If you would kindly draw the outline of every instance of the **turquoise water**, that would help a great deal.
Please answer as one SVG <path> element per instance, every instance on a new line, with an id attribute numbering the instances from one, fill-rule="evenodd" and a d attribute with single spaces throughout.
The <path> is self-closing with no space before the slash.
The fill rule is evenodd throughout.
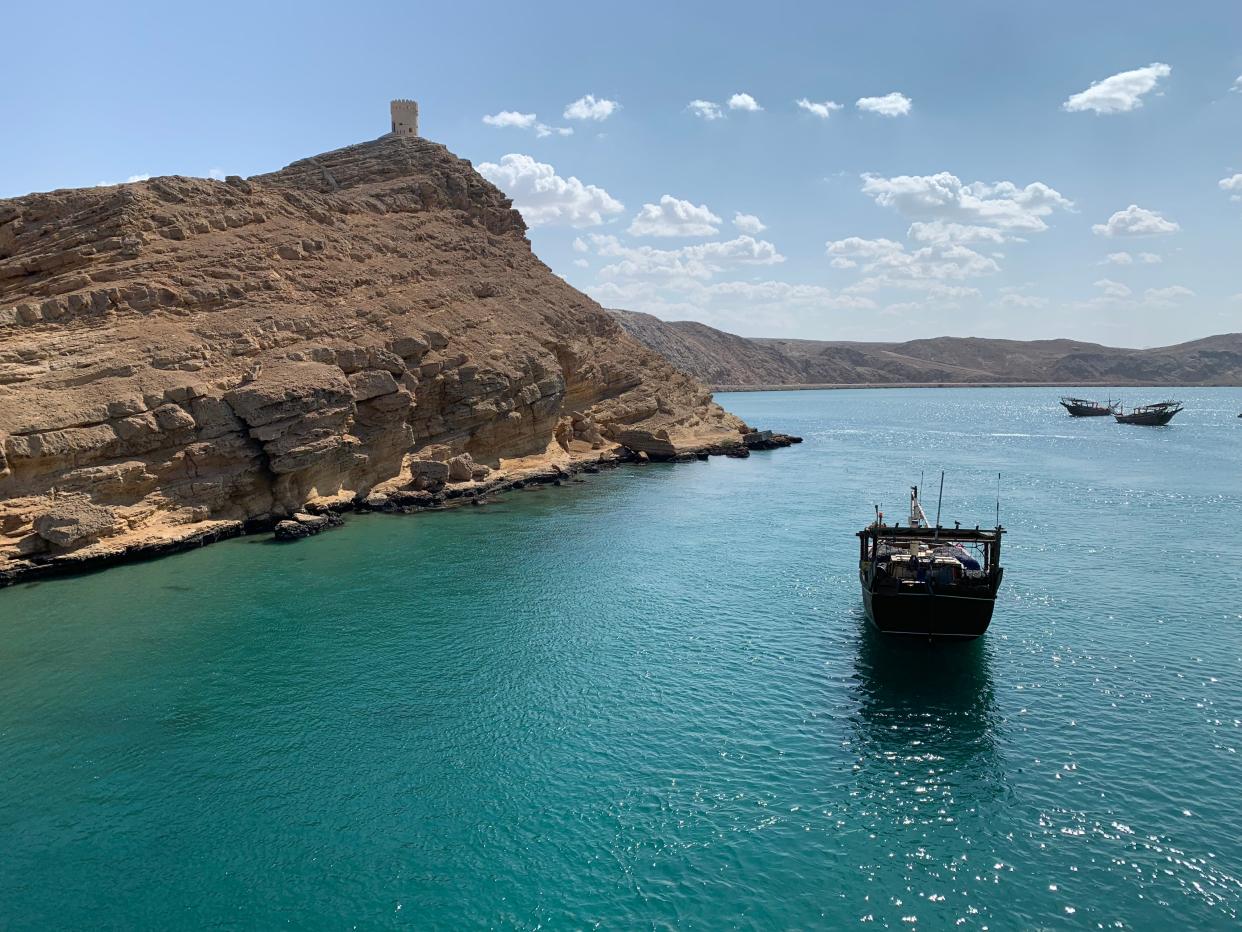
<path id="1" fill-rule="evenodd" d="M 247 538 L 144 564 L 0 591 L 0 928 L 815 929 L 1236 928 L 1242 903 L 1242 465 L 1242 389 L 1181 390 L 1188 409 L 1164 430 L 1065 418 L 1046 389 L 799 392 L 721 396 L 750 422 L 803 434 L 804 445 L 738 460 L 617 470 L 569 486 L 511 494 L 494 506 L 412 517 L 365 516 L 316 539 L 285 546 Z M 900 514 L 909 482 L 946 470 L 945 519 L 989 523 L 1002 470 L 1007 575 L 991 631 L 975 643 L 940 647 L 879 640 L 860 617 L 853 532 L 869 520 L 873 501 Z"/>

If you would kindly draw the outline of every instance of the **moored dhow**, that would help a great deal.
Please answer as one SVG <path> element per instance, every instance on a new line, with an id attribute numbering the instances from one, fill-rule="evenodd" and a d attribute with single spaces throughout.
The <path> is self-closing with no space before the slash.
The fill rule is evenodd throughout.
<path id="1" fill-rule="evenodd" d="M 1000 563 L 1001 538 L 1005 531 L 998 521 L 992 529 L 940 527 L 938 512 L 936 526 L 930 526 L 919 500 L 919 488 L 911 488 L 910 520 L 907 526 L 885 524 L 882 512 L 877 508 L 875 522 L 857 534 L 860 541 L 859 576 L 866 615 L 880 632 L 934 638 L 969 639 L 982 635 L 989 626 L 1004 570 Z"/>
<path id="2" fill-rule="evenodd" d="M 1168 400 L 1147 405 L 1135 407 L 1127 414 L 1119 410 L 1115 415 L 1117 423 L 1151 426 L 1162 426 L 1168 424 L 1175 415 L 1183 410 L 1182 404 L 1177 401 Z"/>
<path id="3" fill-rule="evenodd" d="M 1111 399 L 1103 405 L 1097 401 L 1064 396 L 1060 399 L 1060 403 L 1072 417 L 1088 417 L 1105 416 L 1118 413 L 1121 405 L 1112 403 Z"/>

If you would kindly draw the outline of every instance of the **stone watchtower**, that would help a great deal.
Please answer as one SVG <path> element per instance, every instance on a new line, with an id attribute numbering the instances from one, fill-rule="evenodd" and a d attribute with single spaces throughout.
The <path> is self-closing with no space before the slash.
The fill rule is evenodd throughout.
<path id="1" fill-rule="evenodd" d="M 418 136 L 418 105 L 416 101 L 403 99 L 391 100 L 390 106 L 391 120 L 391 133 L 395 135 L 403 135 Z"/>

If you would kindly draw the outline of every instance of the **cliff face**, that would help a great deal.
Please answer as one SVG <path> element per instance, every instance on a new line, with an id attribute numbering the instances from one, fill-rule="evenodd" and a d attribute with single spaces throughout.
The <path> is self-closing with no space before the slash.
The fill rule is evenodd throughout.
<path id="1" fill-rule="evenodd" d="M 174 176 L 109 188 L 58 191 L 0 201 L 0 575 L 27 564 L 103 554 L 191 538 L 242 520 L 283 516 L 308 503 L 343 500 L 417 481 L 421 463 L 454 461 L 453 475 L 465 482 L 524 457 L 597 458 L 620 436 L 655 437 L 679 451 L 735 445 L 746 426 L 711 402 L 705 388 L 629 337 L 600 307 L 557 277 L 532 254 L 521 218 L 504 195 L 443 147 L 415 137 L 385 137 L 301 161 L 272 174 L 223 182 Z"/>
<path id="2" fill-rule="evenodd" d="M 948 337 L 896 343 L 879 343 L 743 338 L 690 321 L 666 322 L 645 313 L 611 311 L 630 334 L 653 350 L 665 355 L 682 371 L 715 386 L 751 386 L 928 383 L 966 384 L 1008 382 L 1066 384 L 1242 385 L 1242 334 L 1225 334 L 1174 346 L 1143 350 L 1116 348 L 1068 340 L 1023 341 Z"/>

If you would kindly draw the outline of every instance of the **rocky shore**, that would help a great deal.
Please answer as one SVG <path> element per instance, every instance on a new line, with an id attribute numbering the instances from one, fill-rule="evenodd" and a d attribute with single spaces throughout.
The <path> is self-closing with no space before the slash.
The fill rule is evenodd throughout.
<path id="1" fill-rule="evenodd" d="M 421 473 L 403 486 L 344 500 L 308 503 L 284 517 L 266 516 L 251 519 L 202 522 L 189 533 L 173 539 L 113 539 L 0 567 L 0 588 L 18 583 L 98 569 L 115 564 L 157 558 L 245 535 L 270 534 L 278 541 L 298 541 L 343 525 L 347 514 L 375 512 L 406 515 L 487 504 L 499 495 L 532 487 L 559 486 L 568 481 L 583 481 L 580 477 L 627 465 L 641 466 L 649 463 L 702 461 L 714 456 L 748 458 L 752 451 L 774 450 L 803 442 L 801 437 L 769 431 L 755 431 L 743 435 L 740 442 L 683 450 L 667 455 L 619 446 L 590 456 L 548 458 L 536 457 L 510 464 L 508 469 L 453 479 L 447 471 L 430 470 L 437 478 Z"/>
<path id="2" fill-rule="evenodd" d="M 331 523 L 311 520 L 386 499 L 395 508 L 441 507 L 472 489 L 521 480 L 525 468 L 566 469 L 603 458 L 679 459 L 714 452 L 737 455 L 773 442 L 715 404 L 706 387 L 630 337 L 606 311 L 551 272 L 532 252 L 523 221 L 502 193 L 444 147 L 415 136 L 390 136 L 295 162 L 279 171 L 246 179 L 158 178 L 126 185 L 35 194 L 0 202 L 0 583 L 190 547 L 288 521 L 282 536 L 310 534 Z"/>

